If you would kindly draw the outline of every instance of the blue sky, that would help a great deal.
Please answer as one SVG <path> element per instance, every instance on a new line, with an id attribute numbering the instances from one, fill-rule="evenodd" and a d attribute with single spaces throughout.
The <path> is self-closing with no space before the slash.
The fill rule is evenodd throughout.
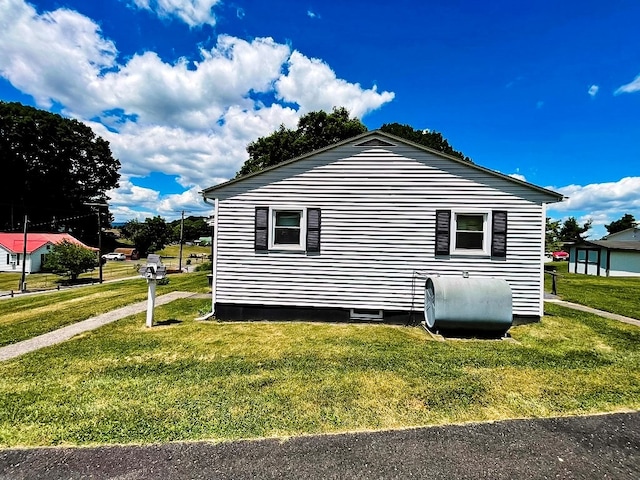
<path id="1" fill-rule="evenodd" d="M 246 158 L 245 145 L 284 124 L 293 128 L 302 114 L 343 104 L 372 130 L 384 123 L 397 122 L 441 132 L 450 143 L 481 165 L 566 194 L 570 200 L 549 207 L 549 217 L 593 219 L 592 239 L 605 235 L 604 225 L 629 213 L 640 219 L 640 4 L 637 0 L 516 2 L 503 0 L 394 1 L 304 2 L 285 0 L 96 0 L 0 0 L 0 100 L 24 103 L 82 120 L 111 143 L 112 150 L 122 163 L 121 188 L 109 193 L 116 222 L 158 214 L 172 220 L 183 210 L 195 215 L 211 213 L 197 192 L 233 176 Z"/>

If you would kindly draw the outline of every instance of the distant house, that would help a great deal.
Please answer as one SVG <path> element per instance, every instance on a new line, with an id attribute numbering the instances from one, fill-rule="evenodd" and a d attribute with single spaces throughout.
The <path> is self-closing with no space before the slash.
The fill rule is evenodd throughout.
<path id="1" fill-rule="evenodd" d="M 575 245 L 571 246 L 569 259 L 568 272 L 573 273 L 610 277 L 633 276 L 640 276 L 640 228 L 631 228 L 609 235 L 602 240 L 585 241 Z"/>
<path id="2" fill-rule="evenodd" d="M 26 258 L 25 271 L 28 273 L 35 273 L 40 271 L 45 257 L 51 249 L 53 245 L 66 241 L 76 244 L 97 252 L 97 248 L 90 247 L 84 244 L 69 234 L 63 233 L 28 233 L 26 245 Z M 0 233 L 0 272 L 22 272 L 22 267 L 24 248 L 24 233 Z"/>
<path id="3" fill-rule="evenodd" d="M 365 318 L 386 320 L 406 318 L 424 310 L 424 274 L 458 277 L 505 279 L 513 293 L 513 316 L 537 320 L 543 315 L 543 269 L 546 204 L 562 200 L 562 195 L 379 131 L 372 131 L 253 174 L 205 189 L 202 196 L 215 204 L 212 297 L 216 317 L 223 319 L 308 319 L 351 320 Z"/>

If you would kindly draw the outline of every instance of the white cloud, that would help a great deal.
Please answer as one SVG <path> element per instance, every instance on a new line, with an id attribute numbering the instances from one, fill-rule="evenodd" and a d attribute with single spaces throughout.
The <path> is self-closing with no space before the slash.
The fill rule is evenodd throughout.
<path id="1" fill-rule="evenodd" d="M 40 106 L 49 107 L 52 99 L 64 104 L 81 102 L 95 103 L 88 93 L 103 71 L 114 66 L 117 53 L 115 45 L 109 40 L 101 37 L 100 27 L 88 18 L 70 10 L 62 9 L 38 15 L 34 8 L 20 0 L 0 0 L 0 52 L 0 74 L 11 82 L 17 88 L 32 95 Z"/>
<path id="2" fill-rule="evenodd" d="M 395 94 L 387 91 L 378 94 L 375 84 L 371 89 L 365 90 L 357 83 L 350 83 L 337 77 L 328 65 L 319 59 L 311 59 L 295 50 L 288 59 L 288 73 L 282 75 L 275 84 L 275 88 L 280 98 L 287 102 L 299 104 L 301 112 L 320 110 L 330 111 L 334 106 L 345 106 L 351 114 L 360 117 L 394 99 Z"/>
<path id="3" fill-rule="evenodd" d="M 627 213 L 633 214 L 636 218 L 640 217 L 640 177 L 626 177 L 616 182 L 609 182 L 597 184 L 582 185 L 570 185 L 562 187 L 546 187 L 564 195 L 569 198 L 559 203 L 548 205 L 549 216 L 560 216 L 563 220 L 570 216 L 574 216 L 581 222 L 585 222 L 589 219 L 594 220 L 590 238 L 599 238 L 606 234 L 604 225 L 620 218 Z"/>
<path id="4" fill-rule="evenodd" d="M 208 187 L 234 176 L 246 158 L 247 143 L 276 130 L 281 124 L 294 128 L 301 114 L 313 110 L 344 106 L 354 115 L 360 117 L 393 99 L 394 93 L 362 88 L 359 84 L 339 79 L 327 64 L 317 59 L 311 59 L 270 38 L 255 38 L 250 41 L 219 34 L 215 48 L 196 50 L 198 61 L 181 58 L 169 63 L 150 50 L 120 60 L 114 43 L 105 37 L 96 22 L 68 9 L 40 13 L 22 0 L 0 0 L 0 74 L 22 92 L 33 96 L 38 106 L 48 108 L 55 103 L 62 105 L 63 112 L 90 125 L 96 133 L 109 141 L 115 157 L 121 161 L 124 179 L 121 188 L 112 193 L 114 208 L 123 215 L 138 205 L 142 212 L 165 211 L 200 198 L 193 193 L 196 186 Z M 161 192 L 134 186 L 135 177 L 144 177 L 155 171 L 175 176 L 187 192 L 181 195 L 165 196 Z M 217 2 L 137 1 L 138 7 L 177 12 L 182 7 L 202 8 Z M 261 99 L 270 97 L 279 101 L 265 105 Z M 280 100 L 299 105 L 298 109 L 281 104 Z M 201 199 L 193 208 L 201 208 Z"/>
<path id="5" fill-rule="evenodd" d="M 507 175 L 509 176 L 516 179 L 526 182 L 527 181 L 525 176 L 521 174 L 517 173 Z"/>
<path id="6" fill-rule="evenodd" d="M 199 26 L 204 24 L 215 25 L 216 21 L 216 17 L 213 13 L 213 7 L 221 1 L 219 0 L 132 0 L 135 5 L 139 8 L 155 12 L 161 18 L 177 17 L 191 27 Z"/>
<path id="7" fill-rule="evenodd" d="M 632 93 L 640 91 L 640 75 L 638 75 L 633 81 L 627 84 L 621 86 L 614 92 L 614 96 L 622 93 Z"/>
<path id="8" fill-rule="evenodd" d="M 307 16 L 313 19 L 314 18 L 320 18 L 320 16 L 314 12 L 310 10 L 307 10 Z"/>
<path id="9" fill-rule="evenodd" d="M 588 90 L 588 94 L 592 97 L 595 97 L 599 90 L 599 86 L 595 85 L 591 85 Z"/>

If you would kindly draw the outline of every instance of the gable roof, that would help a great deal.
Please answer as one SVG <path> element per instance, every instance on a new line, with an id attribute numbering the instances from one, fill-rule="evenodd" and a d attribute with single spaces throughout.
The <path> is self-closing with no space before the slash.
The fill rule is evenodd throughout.
<path id="1" fill-rule="evenodd" d="M 370 144 L 384 146 L 386 140 L 395 143 L 402 143 L 424 151 L 461 164 L 469 167 L 526 187 L 550 197 L 549 202 L 556 202 L 565 199 L 563 195 L 548 189 L 532 184 L 473 163 L 468 162 L 456 157 L 379 130 L 373 130 L 317 150 L 313 151 L 301 156 L 286 160 L 278 164 L 250 174 L 237 178 L 232 179 L 214 186 L 204 189 L 201 193 L 206 199 L 207 195 L 225 187 L 282 167 L 297 162 L 302 161 L 317 154 L 343 146 L 351 143 L 360 142 L 355 146 Z"/>
<path id="2" fill-rule="evenodd" d="M 604 239 L 607 240 L 620 236 L 629 232 L 633 232 L 637 234 L 640 234 L 640 228 L 636 227 L 631 227 L 624 230 L 607 235 Z M 640 240 L 640 235 L 638 235 L 638 239 Z"/>
<path id="3" fill-rule="evenodd" d="M 90 247 L 81 242 L 68 233 L 27 233 L 27 240 L 26 249 L 28 254 L 32 253 L 36 250 L 47 244 L 57 244 L 66 241 L 94 251 L 99 249 Z M 12 253 L 23 253 L 24 247 L 24 233 L 0 233 L 0 245 Z"/>

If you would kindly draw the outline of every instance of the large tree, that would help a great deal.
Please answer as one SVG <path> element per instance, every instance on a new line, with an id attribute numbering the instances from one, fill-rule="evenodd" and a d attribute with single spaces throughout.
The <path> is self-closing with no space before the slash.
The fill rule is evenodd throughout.
<path id="1" fill-rule="evenodd" d="M 563 242 L 571 242 L 578 243 L 586 239 L 587 235 L 584 234 L 591 228 L 592 221 L 590 219 L 581 226 L 574 217 L 569 217 L 563 224 L 559 233 L 559 239 Z"/>
<path id="2" fill-rule="evenodd" d="M 332 113 L 321 111 L 311 112 L 301 117 L 295 130 L 289 129 L 283 126 L 268 136 L 262 137 L 248 145 L 247 150 L 249 157 L 235 176 L 238 177 L 257 172 L 263 169 L 358 135 L 367 131 L 367 127 L 358 118 L 351 118 L 348 111 L 344 107 L 334 108 Z M 470 162 L 472 160 L 460 152 L 453 149 L 440 133 L 423 130 L 417 130 L 410 126 L 396 123 L 382 125 L 380 129 L 386 132 Z"/>
<path id="3" fill-rule="evenodd" d="M 85 203 L 105 203 L 107 191 L 118 186 L 120 162 L 112 156 L 108 142 L 96 135 L 89 127 L 78 121 L 16 103 L 0 102 L 0 158 L 3 168 L 4 188 L 0 189 L 0 229 L 17 230 L 22 228 L 24 215 L 28 216 L 31 231 L 69 231 L 87 242 L 95 243 L 98 230 L 96 211 Z M 106 208 L 101 210 L 103 226 L 108 225 L 110 218 Z"/>
<path id="4" fill-rule="evenodd" d="M 625 214 L 620 220 L 613 221 L 609 224 L 605 226 L 609 234 L 613 234 L 633 227 L 637 225 L 637 223 L 633 215 L 629 214 Z"/>
<path id="5" fill-rule="evenodd" d="M 562 245 L 562 241 L 560 239 L 560 220 L 552 221 L 548 216 L 546 219 L 545 246 L 545 252 L 552 252 L 560 250 Z"/>
<path id="6" fill-rule="evenodd" d="M 247 148 L 249 158 L 243 165 L 237 174 L 237 178 L 278 164 L 286 160 L 300 156 L 317 149 L 325 147 L 367 131 L 366 127 L 359 119 L 350 117 L 348 111 L 342 106 L 341 108 L 334 108 L 332 114 L 323 111 L 311 112 L 301 117 L 296 130 L 287 129 L 283 125 L 276 131 L 249 144 Z"/>
<path id="7" fill-rule="evenodd" d="M 468 162 L 472 162 L 472 160 L 461 152 L 454 150 L 443 136 L 437 132 L 429 130 L 417 130 L 407 124 L 391 123 L 389 124 L 383 124 L 380 128 L 380 130 L 425 146 L 443 153 L 454 156 Z"/>
<path id="8" fill-rule="evenodd" d="M 121 229 L 121 234 L 133 242 L 141 256 L 145 256 L 149 253 L 152 253 L 162 249 L 168 244 L 171 238 L 171 230 L 164 219 L 158 215 L 152 218 L 146 218 L 144 222 L 140 222 L 137 220 L 131 220 L 125 223 Z"/>

